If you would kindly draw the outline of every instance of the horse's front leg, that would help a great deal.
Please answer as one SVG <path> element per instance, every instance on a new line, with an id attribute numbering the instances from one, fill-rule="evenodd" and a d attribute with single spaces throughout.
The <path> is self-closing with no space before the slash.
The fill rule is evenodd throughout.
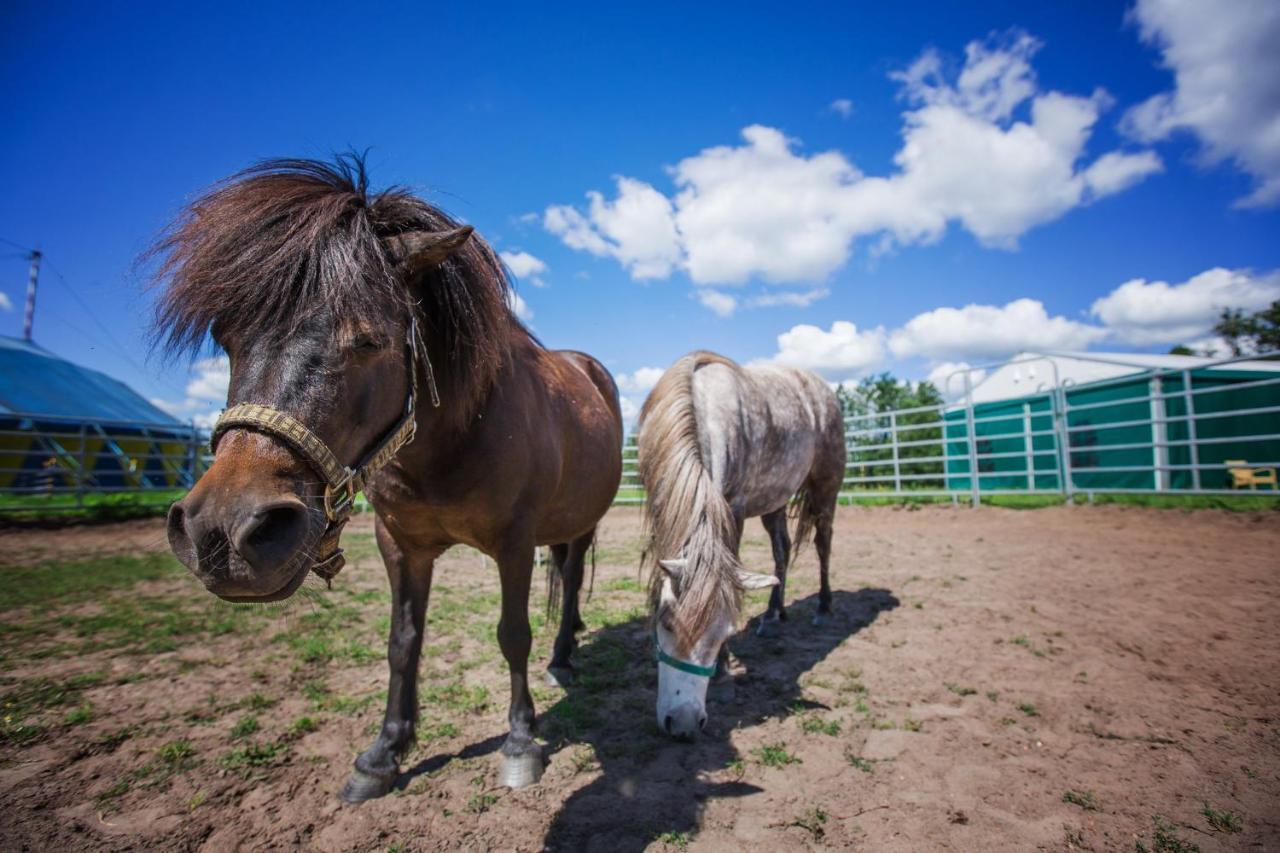
<path id="1" fill-rule="evenodd" d="M 510 671 L 511 696 L 508 716 L 510 732 L 501 749 L 503 760 L 500 776 L 501 783 L 512 788 L 521 788 L 536 783 L 541 777 L 544 770 L 541 749 L 534 739 L 535 711 L 528 683 L 528 659 L 531 647 L 531 632 L 528 615 L 528 603 L 533 565 L 534 547 L 532 536 L 515 536 L 505 543 L 497 556 L 502 594 L 501 614 L 497 632 L 500 646 Z"/>
<path id="2" fill-rule="evenodd" d="M 417 676 L 424 631 L 424 624 L 435 559 L 444 549 L 433 549 L 424 553 L 409 554 L 378 519 L 376 525 L 377 544 L 384 560 L 392 591 L 392 614 L 388 648 L 388 660 L 390 672 L 386 711 L 381 729 L 373 744 L 357 758 L 354 769 L 339 795 L 344 801 L 355 803 L 382 796 L 389 792 L 399 772 L 399 759 L 414 742 L 417 713 Z"/>

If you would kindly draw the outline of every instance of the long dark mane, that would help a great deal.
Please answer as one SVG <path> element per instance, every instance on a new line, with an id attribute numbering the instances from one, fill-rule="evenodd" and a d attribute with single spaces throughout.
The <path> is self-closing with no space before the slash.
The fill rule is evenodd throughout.
<path id="1" fill-rule="evenodd" d="M 476 234 L 410 292 L 395 275 L 382 240 L 411 231 L 441 231 L 459 227 L 448 214 L 399 187 L 370 194 L 363 157 L 348 153 L 330 163 L 296 158 L 262 162 L 214 186 L 184 211 L 147 255 L 161 259 L 155 279 L 162 287 L 155 314 L 156 343 L 171 355 L 198 352 L 212 335 L 220 339 L 242 336 L 284 340 L 322 303 L 339 316 L 372 323 L 417 308 L 443 395 L 451 400 L 453 413 L 470 412 L 491 386 L 514 341 L 527 333 L 510 309 L 510 283 L 493 249 Z"/>

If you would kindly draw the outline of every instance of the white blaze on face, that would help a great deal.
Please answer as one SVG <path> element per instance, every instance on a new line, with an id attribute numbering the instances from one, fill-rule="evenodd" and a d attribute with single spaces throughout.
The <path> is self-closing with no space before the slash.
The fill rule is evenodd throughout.
<path id="1" fill-rule="evenodd" d="M 694 739 L 707 721 L 706 700 L 709 677 L 686 672 L 659 660 L 658 667 L 658 692 L 655 721 L 660 729 L 679 739 Z M 735 631 L 733 614 L 725 614 L 712 623 L 708 630 L 699 638 L 687 656 L 678 655 L 675 635 L 666 625 L 669 615 L 675 611 L 677 603 L 672 580 L 684 566 L 684 560 L 664 560 L 661 565 L 668 575 L 663 581 L 655 629 L 656 642 L 666 655 L 702 667 L 711 668 L 715 666 L 722 645 Z M 777 584 L 776 578 L 739 572 L 748 589 Z"/>

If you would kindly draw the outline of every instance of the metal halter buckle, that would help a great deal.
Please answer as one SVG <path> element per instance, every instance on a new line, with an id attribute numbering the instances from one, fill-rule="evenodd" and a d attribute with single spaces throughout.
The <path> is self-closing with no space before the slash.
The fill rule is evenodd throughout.
<path id="1" fill-rule="evenodd" d="M 356 493 L 354 478 L 356 473 L 350 468 L 345 468 L 343 480 L 335 484 L 327 484 L 324 491 L 323 502 L 326 517 L 329 522 L 336 522 L 345 517 L 354 504 Z M 333 497 L 335 492 L 340 492 L 339 501 L 335 503 Z"/>

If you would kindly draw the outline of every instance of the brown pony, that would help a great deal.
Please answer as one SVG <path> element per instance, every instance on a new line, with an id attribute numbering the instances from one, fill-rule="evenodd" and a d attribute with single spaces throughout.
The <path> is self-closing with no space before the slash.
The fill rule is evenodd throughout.
<path id="1" fill-rule="evenodd" d="M 342 565 L 337 540 L 354 494 L 362 486 L 376 513 L 376 538 L 392 587 L 388 703 L 380 735 L 360 757 L 340 796 L 352 802 L 385 795 L 397 777 L 399 758 L 415 737 L 418 666 L 434 562 L 449 546 L 465 542 L 496 560 L 503 595 L 497 637 L 511 674 L 510 733 L 503 746 L 503 780 L 514 788 L 537 781 L 543 769 L 527 675 L 531 639 L 528 604 L 536 545 L 550 544 L 563 589 L 562 621 L 550 669 L 561 681 L 570 677 L 583 557 L 617 489 L 621 472 L 621 418 L 616 386 L 602 364 L 583 353 L 547 350 L 512 316 L 508 278 L 490 246 L 436 208 L 398 188 L 371 195 L 361 158 L 346 155 L 333 163 L 272 160 L 233 177 L 194 202 L 157 246 L 163 290 L 157 306 L 157 331 L 171 351 L 195 350 L 210 336 L 231 358 L 230 407 L 214 432 L 215 462 L 190 493 L 170 509 L 167 531 L 173 552 L 210 591 L 230 601 L 268 601 L 289 597 L 313 569 L 327 578 Z"/>

